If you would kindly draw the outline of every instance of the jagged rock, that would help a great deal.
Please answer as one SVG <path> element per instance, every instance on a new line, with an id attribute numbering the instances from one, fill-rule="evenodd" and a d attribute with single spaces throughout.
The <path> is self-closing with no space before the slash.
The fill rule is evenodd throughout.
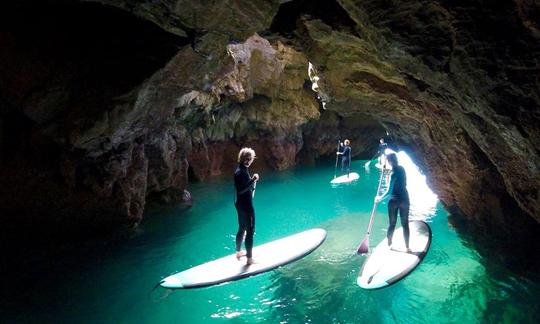
<path id="1" fill-rule="evenodd" d="M 171 0 L 155 1 L 149 0 L 145 1 L 125 0 L 83 0 L 101 3 L 121 8 L 137 16 L 153 22 L 170 32 L 183 37 L 193 32 L 200 33 L 207 31 L 215 31 L 229 35 L 232 40 L 242 40 L 250 36 L 254 33 L 268 28 L 282 1 L 276 0 L 267 1 L 255 0 L 247 2 L 233 2 L 226 0 L 211 1 Z"/>
<path id="2" fill-rule="evenodd" d="M 361 30 L 359 36 L 333 29 L 319 20 L 305 19 L 302 34 L 309 50 L 307 54 L 321 72 L 320 90 L 333 99 L 327 106 L 341 114 L 357 109 L 384 124 L 391 133 L 414 152 L 417 160 L 425 167 L 440 198 L 448 207 L 459 209 L 467 215 L 488 215 L 502 206 L 477 204 L 487 196 L 495 197 L 510 194 L 526 213 L 540 220 L 539 190 L 540 184 L 538 147 L 530 140 L 539 134 L 530 121 L 537 125 L 538 98 L 532 75 L 528 76 L 514 77 L 514 84 L 509 79 L 516 67 L 522 66 L 525 70 L 539 50 L 539 46 L 515 18 L 506 18 L 497 7 L 486 5 L 482 12 L 472 6 L 467 8 L 434 2 L 427 6 L 416 3 L 396 1 L 389 6 L 387 2 L 375 1 L 360 5 L 355 2 L 339 1 Z M 483 38 L 486 34 L 478 21 L 493 24 L 502 24 L 515 31 L 520 38 L 504 33 L 499 41 Z M 487 53 L 500 64 L 500 72 L 494 73 Z M 502 8 L 510 8 L 513 3 L 507 2 Z M 528 50 L 523 49 L 525 43 L 532 45 Z M 477 57 L 471 51 L 485 54 Z M 489 187 L 487 181 L 494 182 Z"/>
<path id="3" fill-rule="evenodd" d="M 492 222 L 500 228 L 525 227 L 528 220 L 540 221 L 540 179 L 538 58 L 540 51 L 537 17 L 538 4 L 532 1 L 470 2 L 363 1 L 256 1 L 240 5 L 228 2 L 98 0 L 100 4 L 54 1 L 35 7 L 23 4 L 2 12 L 16 12 L 13 21 L 40 21 L 49 14 L 62 18 L 62 12 L 82 18 L 81 27 L 70 28 L 77 20 L 61 18 L 58 28 L 0 33 L 0 100 L 0 175 L 13 190 L 2 189 L 0 203 L 4 211 L 16 212 L 39 191 L 48 194 L 31 202 L 27 211 L 31 218 L 39 209 L 61 210 L 66 219 L 80 203 L 86 210 L 86 219 L 99 214 L 101 218 L 138 223 L 147 197 L 161 195 L 164 200 L 179 199 L 187 200 L 188 176 L 201 180 L 232 171 L 239 148 L 250 145 L 257 150 L 259 168 L 283 169 L 333 153 L 336 138 L 351 137 L 355 155 L 368 158 L 378 138 L 388 130 L 397 144 L 411 152 L 430 180 L 433 188 L 452 213 L 465 215 L 472 223 Z M 111 36 L 119 20 L 130 31 Z M 86 30 L 97 17 L 101 20 L 100 29 Z M 141 42 L 152 42 L 151 46 L 130 47 Z M 314 65 L 308 76 L 309 61 Z M 163 30 L 183 37 L 174 37 Z"/>

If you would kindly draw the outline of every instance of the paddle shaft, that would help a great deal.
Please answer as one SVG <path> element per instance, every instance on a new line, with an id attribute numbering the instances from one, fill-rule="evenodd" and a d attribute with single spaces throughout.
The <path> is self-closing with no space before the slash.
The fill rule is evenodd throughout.
<path id="1" fill-rule="evenodd" d="M 335 170 L 334 174 L 334 178 L 336 178 L 337 168 L 339 155 L 337 153 L 336 155 Z M 340 145 L 340 141 L 338 140 L 337 148 L 337 152 L 339 152 Z"/>
<path id="2" fill-rule="evenodd" d="M 252 198 L 254 198 L 255 194 L 257 181 L 254 181 L 253 186 Z"/>
<path id="3" fill-rule="evenodd" d="M 377 201 L 374 201 L 374 203 L 370 218 L 370 223 L 369 221 L 368 229 L 366 235 L 364 239 L 358 248 L 357 251 L 358 254 L 364 254 L 369 252 L 369 237 L 371 230 L 377 205 Z M 377 190 L 377 197 L 379 194 L 382 183 L 382 180 L 384 176 L 385 166 L 384 164 L 381 170 L 381 174 Z"/>
<path id="4" fill-rule="evenodd" d="M 368 226 L 367 235 L 369 235 L 370 234 L 374 218 L 376 208 L 378 203 L 376 202 L 374 202 L 370 218 L 370 221 Z M 381 170 L 381 175 L 380 177 L 376 196 L 380 195 L 379 194 L 382 183 L 382 180 L 384 176 L 385 166 L 383 166 L 383 167 Z"/>

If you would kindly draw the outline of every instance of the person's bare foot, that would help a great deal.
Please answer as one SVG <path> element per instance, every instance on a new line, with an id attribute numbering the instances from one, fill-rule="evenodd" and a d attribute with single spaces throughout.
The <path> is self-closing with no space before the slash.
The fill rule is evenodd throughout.
<path id="1" fill-rule="evenodd" d="M 237 251 L 236 253 L 236 257 L 239 261 L 241 257 L 245 256 L 245 253 L 241 252 L 242 251 Z"/>
<path id="2" fill-rule="evenodd" d="M 248 264 L 248 266 L 253 264 L 256 263 L 254 259 L 252 258 L 248 258 L 246 264 L 247 266 Z"/>

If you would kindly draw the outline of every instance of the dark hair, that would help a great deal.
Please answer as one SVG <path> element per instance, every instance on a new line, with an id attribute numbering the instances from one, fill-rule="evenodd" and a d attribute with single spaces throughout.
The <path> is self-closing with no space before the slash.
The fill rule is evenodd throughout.
<path id="1" fill-rule="evenodd" d="M 398 165 L 398 162 L 396 154 L 392 153 L 391 153 L 387 155 L 387 159 L 391 164 L 393 166 Z"/>

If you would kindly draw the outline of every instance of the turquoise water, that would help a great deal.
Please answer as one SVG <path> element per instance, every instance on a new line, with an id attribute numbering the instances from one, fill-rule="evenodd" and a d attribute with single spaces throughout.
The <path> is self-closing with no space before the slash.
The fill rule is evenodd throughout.
<path id="1" fill-rule="evenodd" d="M 447 215 L 416 171 L 407 167 L 412 204 L 411 218 L 427 220 L 433 231 L 432 245 L 425 259 L 413 273 L 393 286 L 375 291 L 362 290 L 355 284 L 359 269 L 366 258 L 355 254 L 356 248 L 365 236 L 379 175 L 375 166 L 365 170 L 363 161 L 354 161 L 351 168 L 360 174 L 360 180 L 352 184 L 333 187 L 329 184 L 334 172 L 333 165 L 303 168 L 294 171 L 262 173 L 255 197 L 256 221 L 255 245 L 263 243 L 315 227 L 326 228 L 328 235 L 324 244 L 307 257 L 279 269 L 246 279 L 212 287 L 169 292 L 160 288 L 153 290 L 155 284 L 165 276 L 234 252 L 234 237 L 237 227 L 236 214 L 233 204 L 233 191 L 230 176 L 190 186 L 196 204 L 190 209 L 173 208 L 148 211 L 139 231 L 128 237 L 109 241 L 88 243 L 83 246 L 67 247 L 36 257 L 36 271 L 26 269 L 27 285 L 17 287 L 11 300 L 4 301 L 1 322 L 70 323 L 249 323 L 257 322 L 290 323 L 535 323 L 539 321 L 540 286 L 537 282 L 516 276 L 500 266 L 485 267 L 491 262 L 480 257 L 448 224 Z M 378 206 L 370 241 L 372 247 L 385 237 L 387 223 L 386 204 Z M 256 162 L 251 169 L 257 171 Z"/>

